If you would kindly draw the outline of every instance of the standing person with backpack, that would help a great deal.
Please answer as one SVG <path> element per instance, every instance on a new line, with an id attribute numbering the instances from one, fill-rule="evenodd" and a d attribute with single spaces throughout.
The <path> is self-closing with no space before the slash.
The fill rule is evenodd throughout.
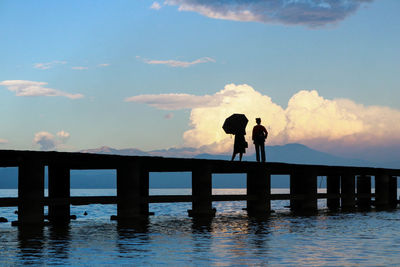
<path id="1" fill-rule="evenodd" d="M 268 131 L 266 129 L 262 124 L 261 126 L 261 119 L 256 117 L 256 121 L 257 125 L 253 127 L 252 138 L 253 142 L 255 146 L 256 154 L 256 158 L 257 162 L 260 162 L 260 152 L 261 154 L 261 158 L 262 162 L 266 162 L 265 149 L 265 141 L 268 135 Z"/>

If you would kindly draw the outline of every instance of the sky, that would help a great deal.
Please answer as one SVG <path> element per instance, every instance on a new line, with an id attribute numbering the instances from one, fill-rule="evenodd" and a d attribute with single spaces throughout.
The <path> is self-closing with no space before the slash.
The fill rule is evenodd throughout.
<path id="1" fill-rule="evenodd" d="M 193 147 L 200 153 L 231 153 L 233 140 L 231 136 L 224 133 L 221 127 L 225 118 L 234 113 L 245 113 L 249 120 L 246 138 L 251 143 L 251 131 L 256 117 L 261 117 L 270 134 L 266 145 L 283 145 L 289 143 L 300 143 L 321 151 L 353 157 L 400 156 L 400 65 L 400 1 L 396 0 L 200 0 L 132 1 L 128 0 L 40 1 L 0 0 L 0 149 L 76 151 L 104 146 L 116 148 L 135 148 L 147 151 L 158 149 Z"/>

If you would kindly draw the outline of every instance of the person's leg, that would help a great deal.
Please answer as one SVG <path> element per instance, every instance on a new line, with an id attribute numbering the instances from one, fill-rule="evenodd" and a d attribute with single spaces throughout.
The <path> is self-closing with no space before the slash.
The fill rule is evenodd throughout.
<path id="1" fill-rule="evenodd" d="M 236 153 L 234 151 L 232 155 L 231 161 L 233 161 L 236 155 Z"/>
<path id="2" fill-rule="evenodd" d="M 242 159 L 243 153 L 240 153 L 239 156 L 240 156 L 239 160 L 242 161 Z"/>
<path id="3" fill-rule="evenodd" d="M 261 154 L 262 162 L 265 162 L 266 161 L 265 148 L 265 144 L 261 144 L 260 148 L 261 146 Z"/>
<path id="4" fill-rule="evenodd" d="M 258 144 L 255 144 L 256 156 L 256 161 L 259 162 L 260 161 L 260 157 L 259 152 L 260 148 Z"/>

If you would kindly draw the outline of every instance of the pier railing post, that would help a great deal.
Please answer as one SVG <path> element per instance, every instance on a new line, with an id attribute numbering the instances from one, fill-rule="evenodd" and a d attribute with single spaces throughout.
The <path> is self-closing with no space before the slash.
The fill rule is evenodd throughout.
<path id="1" fill-rule="evenodd" d="M 362 210 L 367 210 L 371 208 L 371 176 L 365 175 L 361 175 L 357 176 L 357 207 Z"/>
<path id="2" fill-rule="evenodd" d="M 355 198 L 355 176 L 353 175 L 341 175 L 341 206 L 342 210 L 354 210 L 355 208 L 356 203 Z"/>
<path id="3" fill-rule="evenodd" d="M 149 183 L 149 173 L 143 167 L 139 161 L 133 161 L 117 168 L 117 216 L 112 216 L 112 219 L 124 220 L 131 219 L 135 219 L 144 215 L 149 215 L 148 204 L 147 197 L 148 199 Z"/>
<path id="4" fill-rule="evenodd" d="M 202 165 L 204 166 L 199 166 L 195 168 L 192 172 L 192 210 L 188 210 L 188 215 L 191 217 L 202 217 L 202 216 L 206 217 L 215 216 L 216 210 L 212 208 L 212 176 L 211 167 L 208 165 Z"/>
<path id="5" fill-rule="evenodd" d="M 44 164 L 40 160 L 36 159 L 24 159 L 22 163 L 19 165 L 18 174 L 18 196 L 19 200 L 18 205 L 18 222 L 14 222 L 13 225 L 18 225 L 41 224 L 44 222 Z"/>
<path id="6" fill-rule="evenodd" d="M 247 173 L 247 198 L 248 196 L 247 205 L 247 211 L 250 216 L 265 215 L 270 213 L 270 196 L 271 192 L 270 179 L 270 175 L 265 168 L 261 168 L 258 170 L 252 171 Z"/>
<path id="7" fill-rule="evenodd" d="M 294 212 L 313 212 L 317 211 L 317 176 L 310 171 L 298 170 L 290 175 L 290 193 L 291 197 L 290 204 L 291 210 Z"/>
<path id="8" fill-rule="evenodd" d="M 70 205 L 69 201 L 70 197 L 70 169 L 64 165 L 58 164 L 52 164 L 48 166 L 48 186 L 49 198 L 48 217 L 50 221 L 57 222 L 68 222 L 70 219 Z M 58 199 L 62 199 L 68 202 L 66 203 L 53 203 Z"/>
<path id="9" fill-rule="evenodd" d="M 338 195 L 334 198 L 330 197 L 327 200 L 327 207 L 331 210 L 337 210 L 340 206 L 340 196 L 339 198 L 340 190 L 340 176 L 338 175 L 328 175 L 327 178 L 327 193 L 328 195 L 332 194 L 333 195 Z"/>

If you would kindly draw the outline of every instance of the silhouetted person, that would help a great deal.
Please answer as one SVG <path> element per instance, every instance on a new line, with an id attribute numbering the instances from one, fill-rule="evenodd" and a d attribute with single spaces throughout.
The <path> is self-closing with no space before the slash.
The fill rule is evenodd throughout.
<path id="1" fill-rule="evenodd" d="M 256 154 L 256 158 L 257 162 L 260 162 L 260 152 L 261 154 L 261 159 L 264 163 L 266 159 L 265 154 L 265 141 L 268 135 L 268 133 L 266 129 L 262 124 L 261 126 L 261 119 L 256 117 L 256 121 L 257 125 L 253 127 L 252 138 L 253 142 L 255 146 Z"/>
<path id="2" fill-rule="evenodd" d="M 234 147 L 231 161 L 233 161 L 237 153 L 238 154 L 239 152 L 239 159 L 241 162 L 243 154 L 248 146 L 247 141 L 246 143 L 244 135 L 246 134 L 244 130 L 243 131 L 242 133 L 236 133 L 235 136 L 234 143 Z"/>

